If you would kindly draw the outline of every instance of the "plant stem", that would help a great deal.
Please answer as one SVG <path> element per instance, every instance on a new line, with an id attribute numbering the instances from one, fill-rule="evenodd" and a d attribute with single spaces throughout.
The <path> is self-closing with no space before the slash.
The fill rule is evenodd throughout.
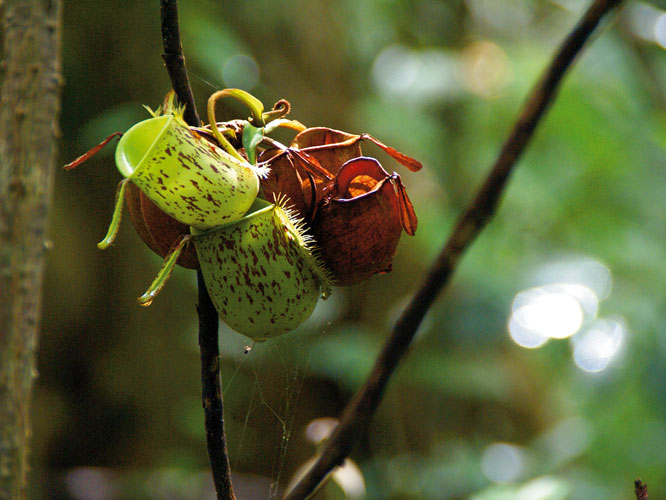
<path id="1" fill-rule="evenodd" d="M 457 222 L 449 238 L 421 286 L 396 323 L 382 350 L 368 379 L 344 409 L 338 426 L 327 442 L 318 460 L 307 473 L 284 498 L 284 500 L 301 500 L 310 496 L 326 476 L 348 456 L 353 445 L 365 432 L 376 409 L 391 375 L 406 352 L 422 320 L 432 304 L 452 276 L 463 253 L 493 217 L 510 175 L 518 159 L 526 148 L 539 122 L 554 99 L 561 80 L 583 46 L 598 25 L 603 16 L 619 5 L 623 0 L 596 0 L 590 7 L 567 37 L 527 99 L 517 120 L 488 176 L 473 200 Z"/>
<path id="2" fill-rule="evenodd" d="M 199 317 L 199 338 L 202 386 L 202 396 L 208 453 L 218 500 L 235 500 L 231 479 L 231 475 L 224 429 L 223 406 L 220 377 L 218 334 L 218 316 L 206 288 L 201 271 L 197 269 L 198 299 L 197 309 Z"/>
<path id="3" fill-rule="evenodd" d="M 163 58 L 175 92 L 180 102 L 185 104 L 184 119 L 190 126 L 201 127 L 201 121 L 197 111 L 185 64 L 185 58 L 183 52 L 179 28 L 177 0 L 160 0 L 161 12 L 161 29 L 164 51 Z"/>
<path id="4" fill-rule="evenodd" d="M 211 466 L 214 484 L 218 500 L 235 500 L 231 479 L 230 466 L 228 457 L 223 417 L 223 404 L 220 379 L 218 333 L 218 315 L 207 291 L 201 271 L 197 270 L 199 333 L 202 387 L 202 395 L 208 454 Z M 184 118 L 189 125 L 199 127 L 201 123 L 195 104 L 185 64 L 179 28 L 177 0 L 161 0 L 161 22 L 164 51 L 163 57 L 174 89 L 180 102 L 186 105 Z"/>

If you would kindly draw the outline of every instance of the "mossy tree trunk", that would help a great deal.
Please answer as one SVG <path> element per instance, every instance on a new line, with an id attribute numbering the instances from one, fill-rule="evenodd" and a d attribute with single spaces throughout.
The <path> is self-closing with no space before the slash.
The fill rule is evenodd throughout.
<path id="1" fill-rule="evenodd" d="M 0 0 L 0 37 L 1 41 L 0 84 L 0 499 L 21 499 L 27 497 L 28 443 L 30 433 L 29 408 L 31 387 L 35 374 L 35 356 L 40 315 L 42 282 L 47 245 L 45 229 L 51 196 L 61 81 L 59 59 L 60 0 Z"/>

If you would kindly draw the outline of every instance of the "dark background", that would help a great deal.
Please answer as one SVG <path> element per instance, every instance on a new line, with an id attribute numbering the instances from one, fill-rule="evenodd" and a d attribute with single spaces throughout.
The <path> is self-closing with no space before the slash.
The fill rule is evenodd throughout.
<path id="1" fill-rule="evenodd" d="M 411 351 L 393 379 L 369 431 L 352 453 L 371 499 L 629 499 L 637 476 L 648 483 L 652 499 L 666 497 L 666 218 L 664 214 L 666 186 L 666 5 L 654 2 L 630 2 L 580 58 L 514 176 L 495 220 L 467 253 L 450 287 L 429 312 Z M 417 235 L 403 237 L 391 273 L 334 293 L 299 330 L 244 352 L 247 339 L 223 327 L 220 337 L 226 425 L 238 499 L 265 499 L 317 451 L 303 432 L 312 419 L 337 416 L 367 373 L 396 316 L 420 282 L 454 222 L 491 165 L 529 88 L 589 2 L 576 0 L 363 1 L 222 2 L 180 0 L 181 32 L 199 110 L 213 91 L 233 85 L 250 91 L 269 106 L 281 97 L 292 102 L 292 117 L 310 126 L 328 126 L 356 133 L 367 132 L 425 163 L 422 172 L 412 174 L 370 145 L 363 150 L 402 176 L 420 220 Z M 194 272 L 179 268 L 150 309 L 135 304 L 160 267 L 160 259 L 143 246 L 126 216 L 116 243 L 105 252 L 95 249 L 110 220 L 118 174 L 111 147 L 71 173 L 58 170 L 50 230 L 53 245 L 46 281 L 38 378 L 34 395 L 33 497 L 56 499 L 213 499 L 207 466 L 200 395 Z M 70 161 L 110 134 L 149 116 L 141 105 L 158 106 L 170 85 L 161 57 L 159 2 L 64 1 L 62 134 L 59 165 Z M 508 326 L 518 292 L 544 286 L 539 293 L 552 299 L 521 311 L 559 336 L 573 322 L 570 339 L 553 339 L 538 349 L 525 349 L 511 339 Z M 245 110 L 228 103 L 218 107 L 221 118 L 244 117 Z M 342 498 L 334 483 L 317 498 Z"/>

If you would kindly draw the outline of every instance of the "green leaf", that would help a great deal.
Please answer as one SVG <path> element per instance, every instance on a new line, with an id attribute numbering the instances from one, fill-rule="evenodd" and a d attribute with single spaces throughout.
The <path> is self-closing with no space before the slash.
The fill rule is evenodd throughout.
<path id="1" fill-rule="evenodd" d="M 258 128 L 252 125 L 248 122 L 245 122 L 242 141 L 250 164 L 255 165 L 256 163 L 256 149 L 259 144 L 264 139 L 264 127 L 260 127 Z"/>

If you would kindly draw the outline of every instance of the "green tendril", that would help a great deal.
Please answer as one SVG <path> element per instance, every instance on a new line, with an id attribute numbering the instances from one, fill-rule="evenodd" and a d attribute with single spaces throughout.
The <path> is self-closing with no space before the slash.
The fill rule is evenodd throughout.
<path id="1" fill-rule="evenodd" d="M 228 95 L 227 91 L 231 89 L 224 89 L 226 90 L 219 91 L 213 94 L 209 99 L 207 104 L 207 108 L 209 123 L 213 134 L 222 148 L 228 153 L 237 159 L 245 163 L 246 161 L 221 133 L 216 122 L 215 111 L 215 107 L 217 100 Z"/>
<path id="2" fill-rule="evenodd" d="M 115 206 L 111 222 L 107 231 L 107 233 L 103 240 L 98 243 L 97 247 L 102 250 L 106 249 L 112 244 L 115 239 L 119 229 L 122 213 L 124 199 L 124 195 L 127 183 L 130 179 L 126 178 L 119 183 L 116 193 Z"/>
<path id="3" fill-rule="evenodd" d="M 147 307 L 151 305 L 155 297 L 162 289 L 170 277 L 177 260 L 186 244 L 190 241 L 193 235 L 183 235 L 177 244 L 168 254 L 165 259 L 164 262 L 157 275 L 145 293 L 140 297 L 137 300 L 140 306 Z"/>

